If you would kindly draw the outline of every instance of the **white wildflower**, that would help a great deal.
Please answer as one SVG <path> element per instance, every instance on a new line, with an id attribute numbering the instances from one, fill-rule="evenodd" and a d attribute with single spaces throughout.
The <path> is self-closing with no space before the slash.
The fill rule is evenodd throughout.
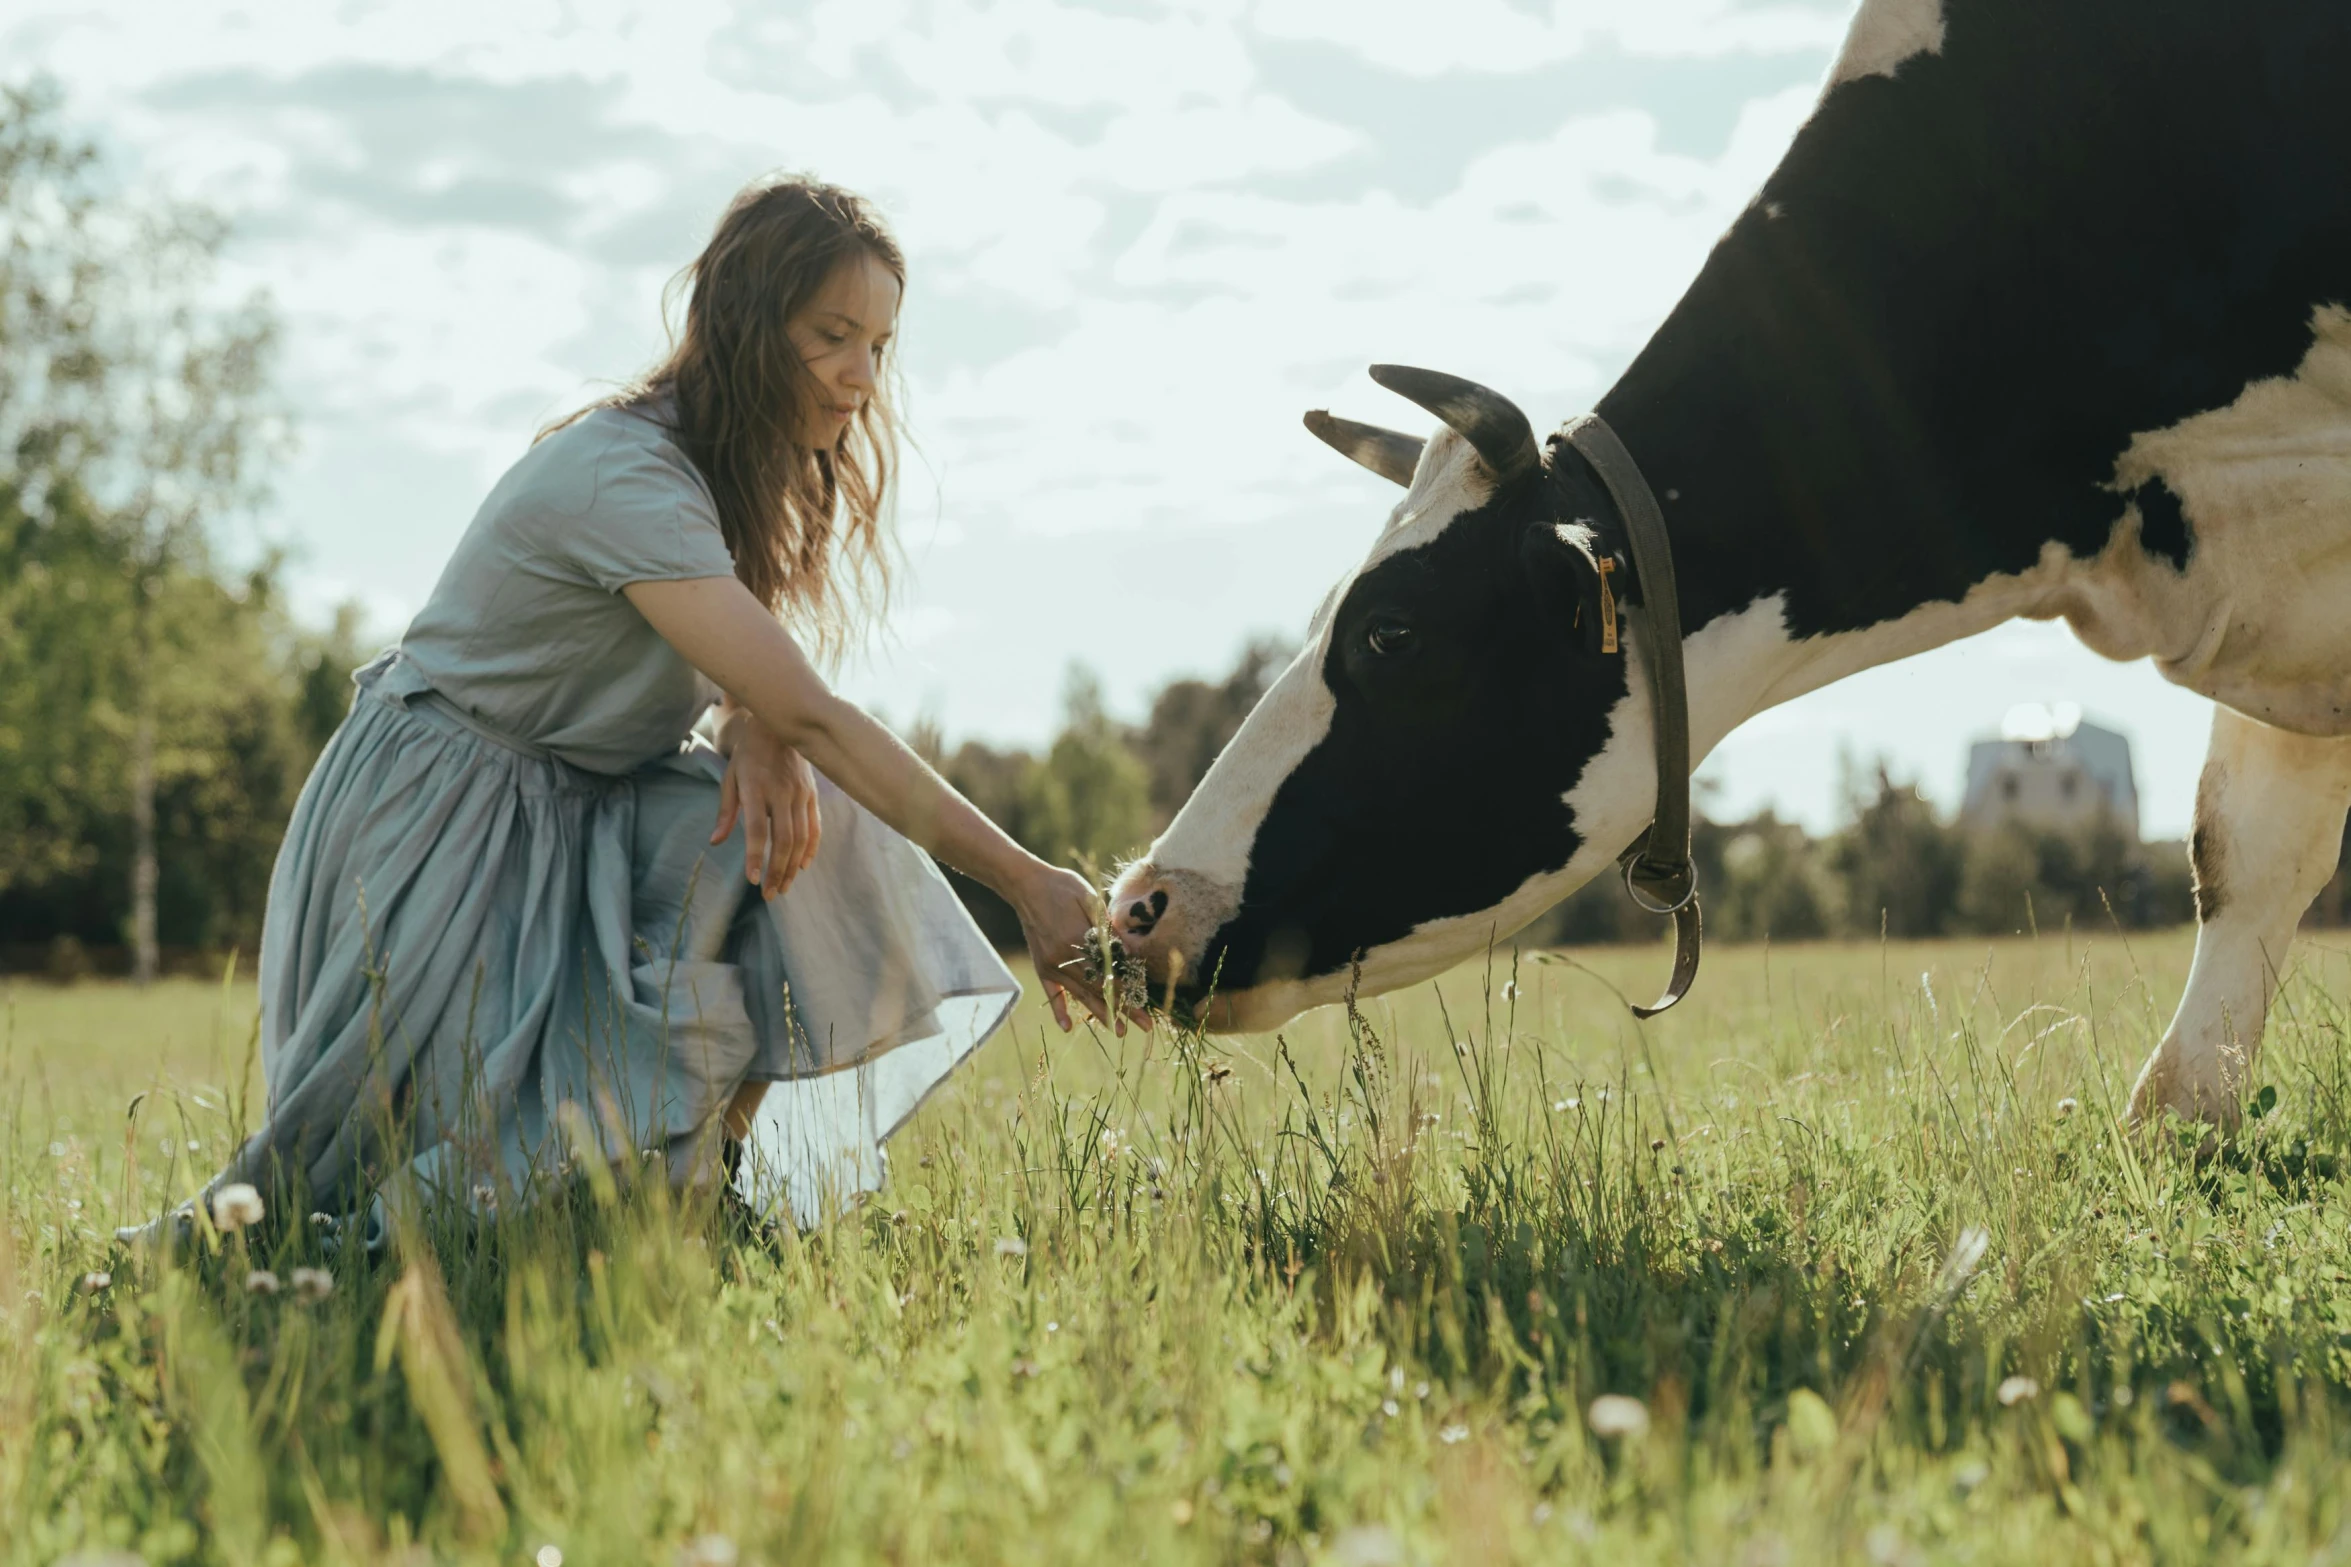
<path id="1" fill-rule="evenodd" d="M 83 1294 L 93 1294 L 108 1288 L 112 1282 L 111 1273 L 101 1270 L 94 1270 L 84 1274 L 79 1281 L 79 1288 Z"/>
<path id="2" fill-rule="evenodd" d="M 1028 1250 L 1027 1243 L 1018 1236 L 1002 1236 L 994 1242 L 994 1253 L 999 1257 L 1015 1258 L 1026 1257 Z"/>
<path id="3" fill-rule="evenodd" d="M 1454 1445 L 1466 1440 L 1470 1434 L 1469 1429 L 1465 1424 L 1451 1423 L 1442 1427 L 1438 1433 L 1439 1441 L 1447 1445 Z"/>
<path id="4" fill-rule="evenodd" d="M 2056 1105 L 2056 1115 L 2059 1120 L 2070 1118 L 2078 1109 L 2078 1100 L 2070 1095 L 2060 1099 Z"/>
<path id="5" fill-rule="evenodd" d="M 559 1546 L 551 1542 L 539 1546 L 533 1556 L 534 1567 L 561 1567 L 565 1557 Z"/>
<path id="6" fill-rule="evenodd" d="M 727 1536 L 713 1532 L 698 1536 L 681 1548 L 679 1556 L 680 1567 L 734 1567 L 740 1556 L 734 1542 Z"/>
<path id="7" fill-rule="evenodd" d="M 1650 1414 L 1640 1400 L 1625 1395 L 1605 1394 L 1595 1399 L 1587 1411 L 1587 1423 L 1594 1434 L 1603 1438 L 1638 1437 L 1645 1435 L 1650 1425 Z"/>
<path id="8" fill-rule="evenodd" d="M 281 1288 L 281 1281 L 273 1271 L 266 1269 L 253 1269 L 245 1276 L 244 1287 L 247 1293 L 265 1296 L 275 1296 Z"/>
<path id="9" fill-rule="evenodd" d="M 2004 1407 L 2012 1407 L 2038 1397 L 2041 1391 L 2040 1384 L 2032 1377 L 2021 1375 L 2012 1375 L 1999 1384 L 1995 1395 Z"/>
<path id="10" fill-rule="evenodd" d="M 1340 1567 L 1400 1567 L 1409 1559 L 1403 1544 L 1396 1535 L 1381 1525 L 1350 1527 L 1334 1540 L 1328 1560 Z"/>
<path id="11" fill-rule="evenodd" d="M 324 1268 L 298 1267 L 291 1271 L 291 1284 L 296 1297 L 306 1303 L 317 1303 L 330 1297 L 335 1292 L 336 1284 L 333 1274 Z"/>
<path id="12" fill-rule="evenodd" d="M 259 1223 L 265 1212 L 263 1201 L 256 1189 L 251 1184 L 239 1182 L 222 1186 L 212 1195 L 210 1209 L 214 1226 L 225 1232 L 234 1232 Z"/>

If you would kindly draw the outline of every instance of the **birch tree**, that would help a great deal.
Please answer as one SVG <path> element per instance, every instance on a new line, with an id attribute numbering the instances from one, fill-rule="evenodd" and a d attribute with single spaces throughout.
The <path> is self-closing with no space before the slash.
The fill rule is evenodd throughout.
<path id="1" fill-rule="evenodd" d="M 226 221 L 201 205 L 137 195 L 110 179 L 92 144 L 67 130 L 54 86 L 0 87 L 0 508 L 35 523 L 69 509 L 88 516 L 112 539 L 124 562 L 129 592 L 124 704 L 129 733 L 128 807 L 133 831 L 129 933 L 136 979 L 151 980 L 157 970 L 155 809 L 158 662 L 169 656 L 155 609 L 163 584 L 175 568 L 201 559 L 213 524 L 261 499 L 263 474 L 285 443 L 285 426 L 268 397 L 275 319 L 264 295 L 227 299 L 219 281 Z"/>

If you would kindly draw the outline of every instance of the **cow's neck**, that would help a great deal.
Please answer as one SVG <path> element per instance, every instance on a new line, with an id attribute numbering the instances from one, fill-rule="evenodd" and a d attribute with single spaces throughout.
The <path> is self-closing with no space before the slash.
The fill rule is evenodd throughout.
<path id="1" fill-rule="evenodd" d="M 1856 672 L 1966 637 L 2041 607 L 2069 559 L 2063 542 L 2016 533 L 1993 541 L 1953 514 L 1944 452 L 1902 412 L 1919 399 L 1855 341 L 1834 300 L 1809 300 L 1774 268 L 1767 235 L 1744 256 L 1718 254 L 1715 265 L 1599 408 L 1641 464 L 1665 514 L 1679 572 L 1697 756 L 1753 714 Z M 1799 335 L 1835 350 L 1793 344 Z"/>

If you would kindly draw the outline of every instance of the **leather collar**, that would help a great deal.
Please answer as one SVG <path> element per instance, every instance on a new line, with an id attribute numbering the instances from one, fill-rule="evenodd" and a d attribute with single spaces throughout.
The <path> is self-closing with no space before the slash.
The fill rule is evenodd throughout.
<path id="1" fill-rule="evenodd" d="M 1690 853 L 1690 733 L 1679 604 L 1671 545 L 1657 500 L 1629 451 L 1599 414 L 1589 412 L 1568 422 L 1559 433 L 1591 466 L 1608 492 L 1621 522 L 1639 597 L 1618 606 L 1637 649 L 1649 689 L 1657 776 L 1656 806 L 1648 833 L 1626 848 L 1619 860 L 1629 897 L 1646 912 L 1674 918 L 1676 951 L 1668 987 L 1654 1004 L 1630 1009 L 1644 1020 L 1669 1009 L 1687 993 L 1697 973 L 1702 936 L 1696 872 Z M 1611 592 L 1608 572 L 1601 576 L 1603 596 Z"/>

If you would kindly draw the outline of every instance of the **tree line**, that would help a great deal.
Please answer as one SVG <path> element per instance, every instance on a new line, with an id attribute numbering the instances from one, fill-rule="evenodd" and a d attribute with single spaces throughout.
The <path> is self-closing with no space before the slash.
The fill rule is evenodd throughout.
<path id="1" fill-rule="evenodd" d="M 2186 845 L 2177 841 L 2143 842 L 2117 819 L 2102 815 L 2064 829 L 2018 821 L 1976 827 L 1945 817 L 1908 781 L 1896 778 L 1882 762 L 1848 778 L 1840 827 L 1817 837 L 1767 808 L 1743 820 L 1714 820 L 1701 811 L 1694 821 L 1692 849 L 1699 873 L 1706 933 L 1730 941 L 2029 934 L 2041 931 L 2156 928 L 2186 923 L 2195 913 Z M 1554 911 L 1534 934 L 1538 940 L 1571 944 L 1654 939 L 1663 922 L 1636 911 L 1611 875 L 1584 888 Z"/>
<path id="2" fill-rule="evenodd" d="M 0 86 L 0 950 L 14 964 L 35 946 L 39 962 L 70 974 L 96 949 L 121 948 L 133 973 L 151 977 L 165 947 L 251 946 L 276 839 L 312 756 L 341 712 L 336 667 L 347 662 L 352 626 L 304 627 L 286 612 L 276 558 L 231 572 L 214 555 L 215 525 L 254 506 L 289 434 L 270 389 L 277 324 L 265 296 L 226 297 L 218 278 L 225 222 L 205 207 L 144 196 L 113 181 L 92 143 L 67 129 L 54 85 Z"/>

